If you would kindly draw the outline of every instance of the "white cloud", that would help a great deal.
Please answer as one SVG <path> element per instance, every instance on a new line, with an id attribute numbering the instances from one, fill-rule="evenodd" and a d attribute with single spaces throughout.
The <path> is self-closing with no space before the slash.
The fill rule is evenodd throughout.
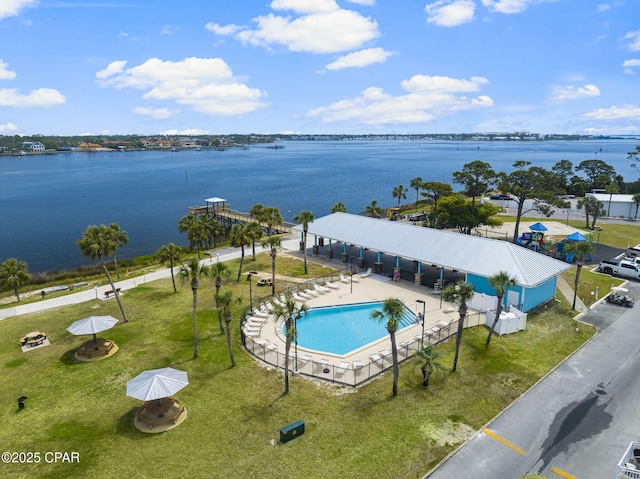
<path id="1" fill-rule="evenodd" d="M 192 136 L 205 135 L 210 134 L 210 130 L 197 129 L 196 127 L 191 129 L 186 129 L 182 130 L 172 129 L 156 133 L 162 135 L 179 135 Z"/>
<path id="2" fill-rule="evenodd" d="M 165 119 L 175 115 L 175 114 L 179 113 L 179 110 L 173 110 L 166 108 L 159 108 L 137 107 L 132 108 L 132 112 L 138 114 L 151 117 L 157 119 Z"/>
<path id="3" fill-rule="evenodd" d="M 508 14 L 512 14 L 519 13 L 526 10 L 530 3 L 534 3 L 535 0 L 482 0 L 482 4 L 491 11 L 501 13 Z"/>
<path id="4" fill-rule="evenodd" d="M 378 63 L 383 63 L 391 56 L 395 54 L 395 52 L 386 51 L 382 48 L 370 48 L 351 53 L 340 57 L 333 62 L 324 67 L 329 70 L 339 70 L 344 68 L 359 67 L 364 67 L 371 64 Z"/>
<path id="5" fill-rule="evenodd" d="M 372 6 L 375 4 L 375 0 L 347 0 L 348 2 L 357 4 L 365 6 Z"/>
<path id="6" fill-rule="evenodd" d="M 96 77 L 100 79 L 104 79 L 117 74 L 122 73 L 123 69 L 127 62 L 125 61 L 114 61 L 109 64 L 106 69 L 100 71 L 96 73 Z"/>
<path id="7" fill-rule="evenodd" d="M 127 87 L 146 91 L 141 98 L 152 100 L 165 100 L 188 106 L 194 110 L 205 114 L 227 116 L 244 114 L 268 105 L 262 99 L 267 95 L 264 91 L 250 88 L 235 77 L 226 63 L 221 58 L 202 58 L 190 57 L 178 62 L 164 61 L 157 58 L 153 58 L 140 65 L 124 70 L 122 62 L 113 62 L 107 69 L 97 73 L 101 86 L 121 89 Z M 107 71 L 119 72 L 106 74 Z M 116 63 L 116 68 L 111 66 Z"/>
<path id="8" fill-rule="evenodd" d="M 467 23 L 473 20 L 476 6 L 474 0 L 439 0 L 424 7 L 427 14 L 427 22 L 435 24 L 439 26 L 450 27 L 458 26 L 462 24 Z"/>
<path id="9" fill-rule="evenodd" d="M 596 7 L 598 13 L 601 13 L 606 11 L 612 8 L 613 7 L 609 4 L 604 3 L 602 4 L 598 4 Z"/>
<path id="10" fill-rule="evenodd" d="M 483 95 L 472 98 L 463 95 L 459 96 L 455 93 L 478 91 L 482 85 L 489 81 L 481 77 L 473 77 L 469 80 L 444 77 L 433 77 L 425 75 L 416 75 L 410 79 L 402 82 L 401 86 L 408 93 L 396 96 L 386 93 L 380 88 L 372 87 L 365 90 L 356 98 L 342 100 L 327 106 L 314 109 L 307 113 L 307 117 L 320 118 L 323 123 L 329 123 L 343 121 L 356 121 L 366 125 L 379 125 L 421 123 L 457 113 L 461 111 L 490 107 L 494 104 L 490 97 Z"/>
<path id="11" fill-rule="evenodd" d="M 61 93 L 54 89 L 42 88 L 32 91 L 28 94 L 22 94 L 19 89 L 0 89 L 0 106 L 23 107 L 49 107 L 65 103 L 66 99 Z"/>
<path id="12" fill-rule="evenodd" d="M 38 4 L 38 0 L 2 0 L 0 3 L 0 20 L 7 17 L 20 15 L 21 10 L 30 7 L 34 7 Z"/>
<path id="13" fill-rule="evenodd" d="M 640 51 L 640 30 L 636 30 L 638 31 L 628 32 L 621 40 L 627 40 L 627 48 L 631 51 Z"/>
<path id="14" fill-rule="evenodd" d="M 0 124 L 0 133 L 4 134 L 8 134 L 13 133 L 19 130 L 19 128 L 14 124 L 9 122 L 9 123 L 4 124 Z"/>
<path id="15" fill-rule="evenodd" d="M 177 32 L 178 28 L 178 27 L 170 25 L 164 25 L 161 31 L 161 34 L 164 35 L 173 35 Z"/>
<path id="16" fill-rule="evenodd" d="M 640 106 L 629 104 L 631 105 L 616 106 L 612 106 L 608 108 L 603 108 L 597 109 L 583 115 L 583 118 L 589 119 L 604 120 L 633 119 L 640 120 Z"/>
<path id="17" fill-rule="evenodd" d="M 367 42 L 380 36 L 377 23 L 355 11 L 342 9 L 332 0 L 275 0 L 270 4 L 271 8 L 279 10 L 292 10 L 300 16 L 279 16 L 272 13 L 252 19 L 258 25 L 255 29 L 233 25 L 222 26 L 215 23 L 207 23 L 206 28 L 219 35 L 230 35 L 246 44 L 268 48 L 274 45 L 281 45 L 292 51 L 318 53 L 332 53 L 357 49 Z"/>
<path id="18" fill-rule="evenodd" d="M 16 78 L 16 73 L 7 69 L 8 65 L 5 61 L 4 63 L 0 58 L 0 79 L 5 80 L 10 80 Z"/>
<path id="19" fill-rule="evenodd" d="M 588 84 L 581 87 L 576 87 L 569 85 L 555 87 L 552 94 L 552 99 L 555 101 L 562 101 L 579 99 L 599 96 L 601 93 L 598 87 L 592 84 Z"/>
<path id="20" fill-rule="evenodd" d="M 630 60 L 625 60 L 622 65 L 626 74 L 635 74 L 635 72 L 634 68 L 640 68 L 640 59 L 628 59 Z"/>

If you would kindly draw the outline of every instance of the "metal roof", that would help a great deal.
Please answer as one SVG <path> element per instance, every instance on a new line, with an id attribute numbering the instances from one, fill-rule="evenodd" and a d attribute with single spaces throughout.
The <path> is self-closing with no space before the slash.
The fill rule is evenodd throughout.
<path id="1" fill-rule="evenodd" d="M 307 226 L 310 234 L 335 240 L 391 255 L 479 275 L 485 277 L 490 277 L 501 271 L 505 271 L 521 285 L 530 287 L 539 285 L 570 268 L 569 264 L 530 250 L 510 242 L 473 236 L 379 219 L 345 213 L 335 213 L 316 219 Z M 293 229 L 301 231 L 303 226 L 298 225 Z"/>

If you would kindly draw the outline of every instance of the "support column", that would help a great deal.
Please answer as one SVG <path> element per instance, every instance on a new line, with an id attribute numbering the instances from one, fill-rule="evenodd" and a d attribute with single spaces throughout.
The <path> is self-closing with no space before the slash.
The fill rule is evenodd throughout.
<path id="1" fill-rule="evenodd" d="M 422 281 L 422 274 L 420 273 L 415 273 L 414 276 L 414 283 L 417 285 L 421 285 Z"/>
<path id="2" fill-rule="evenodd" d="M 374 270 L 376 274 L 382 274 L 383 272 L 383 265 L 381 261 L 381 252 L 378 251 L 377 254 L 377 260 L 374 264 L 375 268 Z"/>
<path id="3" fill-rule="evenodd" d="M 342 263 L 348 263 L 348 254 L 347 245 L 345 242 L 343 245 L 342 259 Z"/>

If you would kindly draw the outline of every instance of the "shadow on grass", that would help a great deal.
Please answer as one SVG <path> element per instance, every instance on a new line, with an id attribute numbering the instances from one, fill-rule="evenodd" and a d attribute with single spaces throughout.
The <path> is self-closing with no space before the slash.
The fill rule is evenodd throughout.
<path id="1" fill-rule="evenodd" d="M 148 438 L 155 436 L 154 434 L 145 434 L 137 429 L 134 424 L 134 420 L 136 412 L 140 406 L 136 406 L 118 418 L 116 425 L 116 433 L 121 436 L 125 437 L 129 439 L 138 440 Z"/>

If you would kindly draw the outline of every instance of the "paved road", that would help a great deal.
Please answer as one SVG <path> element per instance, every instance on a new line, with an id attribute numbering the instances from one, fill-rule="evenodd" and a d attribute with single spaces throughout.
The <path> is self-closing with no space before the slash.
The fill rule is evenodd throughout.
<path id="1" fill-rule="evenodd" d="M 616 465 L 630 441 L 640 439 L 640 415 L 636 409 L 640 395 L 640 339 L 637 309 L 601 303 L 582 319 L 595 325 L 600 331 L 594 338 L 489 424 L 428 477 L 434 479 L 470 478 L 475 479 L 516 479 L 528 473 L 538 473 L 548 477 L 560 477 L 584 479 L 603 479 L 615 477 Z M 634 283 L 628 286 L 633 297 L 640 298 L 640 284 Z"/>

